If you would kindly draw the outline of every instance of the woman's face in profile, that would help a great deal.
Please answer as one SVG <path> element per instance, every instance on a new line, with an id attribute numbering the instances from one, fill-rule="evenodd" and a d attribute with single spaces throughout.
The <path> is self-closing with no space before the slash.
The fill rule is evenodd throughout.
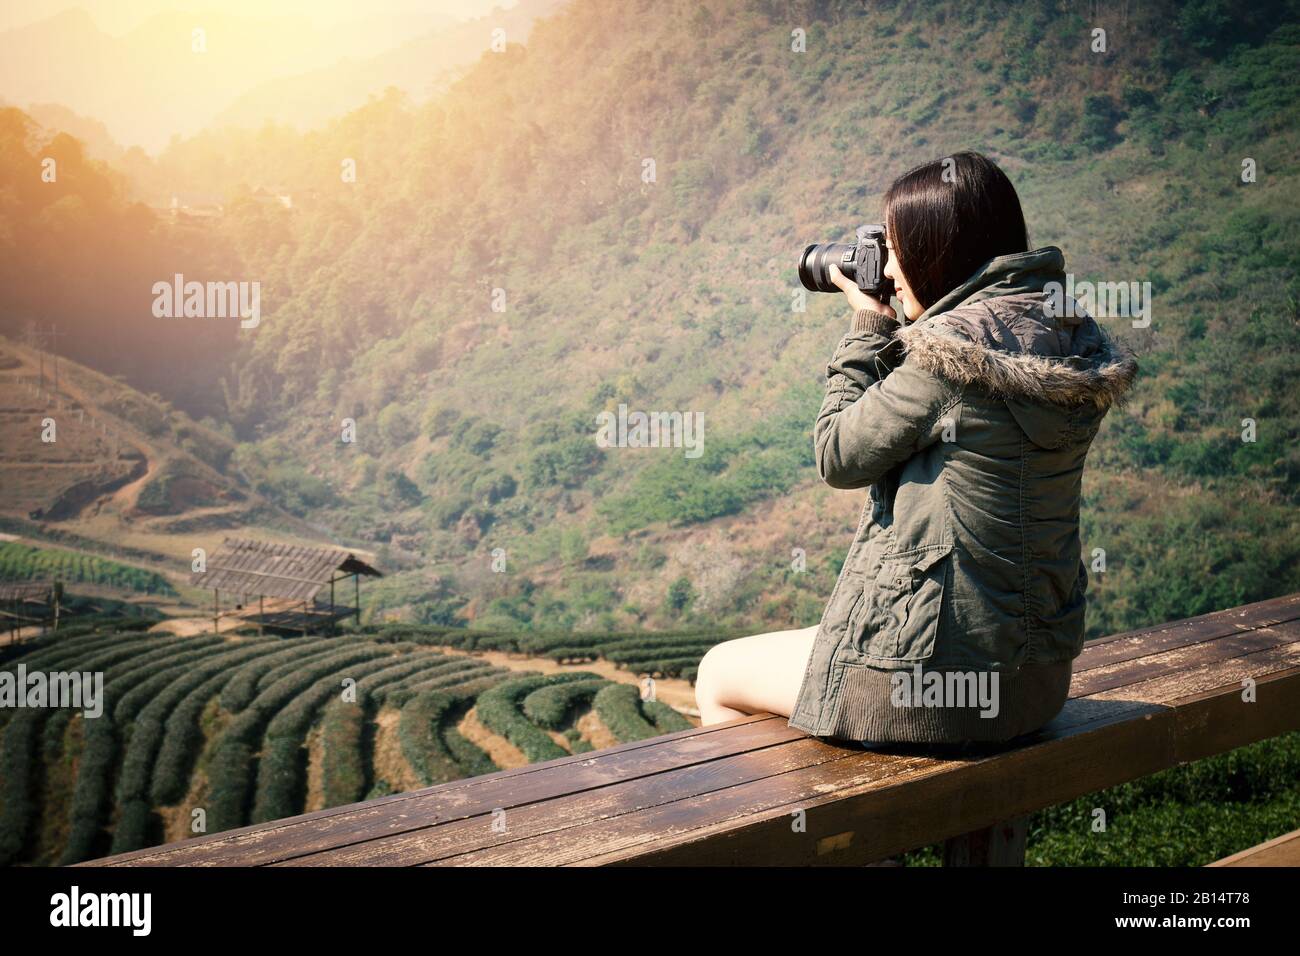
<path id="1" fill-rule="evenodd" d="M 886 247 L 889 251 L 888 259 L 884 269 L 884 275 L 892 279 L 894 283 L 897 297 L 902 304 L 904 315 L 907 321 L 913 321 L 923 313 L 924 309 L 917 301 L 903 274 L 897 250 L 886 236 Z"/>

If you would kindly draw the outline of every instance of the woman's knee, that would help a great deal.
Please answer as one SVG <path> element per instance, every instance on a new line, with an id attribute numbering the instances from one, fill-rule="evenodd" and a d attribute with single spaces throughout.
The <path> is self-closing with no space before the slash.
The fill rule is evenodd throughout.
<path id="1" fill-rule="evenodd" d="M 697 702 L 703 699 L 716 704 L 723 704 L 722 696 L 725 683 L 725 659 L 727 655 L 721 643 L 710 648 L 702 658 L 697 668 L 695 687 Z"/>
<path id="2" fill-rule="evenodd" d="M 715 653 L 717 646 L 715 645 L 704 654 L 697 666 L 695 685 L 698 696 L 702 689 L 711 688 L 714 680 L 717 661 L 717 657 Z"/>

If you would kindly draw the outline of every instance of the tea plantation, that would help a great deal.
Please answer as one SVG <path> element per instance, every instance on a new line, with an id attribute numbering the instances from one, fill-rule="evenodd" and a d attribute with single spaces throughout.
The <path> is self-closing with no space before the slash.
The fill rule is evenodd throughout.
<path id="1" fill-rule="evenodd" d="M 531 762 L 594 749 L 577 722 L 593 712 L 607 733 L 601 746 L 690 728 L 692 722 L 660 701 L 642 701 L 638 687 L 582 670 L 547 674 L 509 669 L 448 649 L 505 651 L 565 662 L 610 660 L 634 673 L 691 677 L 703 653 L 724 636 L 685 632 L 644 635 L 507 634 L 417 626 L 370 629 L 330 637 L 180 636 L 144 630 L 152 621 L 94 622 L 0 651 L 0 671 L 95 672 L 103 677 L 102 714 L 92 718 L 73 708 L 0 706 L 0 864 L 66 864 L 194 835 L 209 833 L 500 769 L 486 750 L 460 731 L 472 707 L 473 737 L 507 743 Z"/>

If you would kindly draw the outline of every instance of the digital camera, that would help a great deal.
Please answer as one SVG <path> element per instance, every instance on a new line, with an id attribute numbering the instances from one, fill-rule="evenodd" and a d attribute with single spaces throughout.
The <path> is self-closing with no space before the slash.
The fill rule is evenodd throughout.
<path id="1" fill-rule="evenodd" d="M 881 224 L 866 224 L 858 227 L 856 244 L 824 243 L 808 245 L 799 260 L 798 273 L 803 288 L 818 292 L 835 292 L 840 291 L 831 281 L 828 271 L 830 265 L 835 264 L 845 276 L 855 281 L 861 291 L 886 302 L 895 292 L 892 279 L 884 275 L 888 252 L 885 242 L 885 227 Z"/>

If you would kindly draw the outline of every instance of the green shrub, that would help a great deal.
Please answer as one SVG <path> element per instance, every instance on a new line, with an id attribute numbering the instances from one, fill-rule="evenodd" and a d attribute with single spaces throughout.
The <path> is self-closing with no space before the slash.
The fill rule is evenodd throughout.
<path id="1" fill-rule="evenodd" d="M 306 752 L 304 739 L 323 706 L 342 692 L 342 679 L 336 674 L 321 679 L 304 689 L 298 690 L 293 697 L 268 723 L 263 736 L 256 771 L 256 780 L 250 821 L 256 823 L 288 817 L 300 813 L 305 798 Z M 362 678 L 389 666 L 391 661 L 383 657 L 373 660 L 364 660 L 347 665 L 347 676 L 353 679 Z"/>
<path id="2" fill-rule="evenodd" d="M 379 413 L 377 421 L 380 434 L 389 447 L 399 447 L 408 443 L 415 439 L 419 432 L 416 416 L 395 402 L 388 405 Z"/>
<path id="3" fill-rule="evenodd" d="M 541 687 L 523 698 L 522 712 L 537 725 L 546 729 L 559 730 L 570 722 L 574 709 L 590 701 L 601 688 L 610 682 L 604 678 L 586 681 L 573 681 Z"/>
<path id="4" fill-rule="evenodd" d="M 479 696 L 476 706 L 476 713 L 480 721 L 491 730 L 503 736 L 522 751 L 532 763 L 569 755 L 566 750 L 554 742 L 546 732 L 534 724 L 520 709 L 521 701 L 534 691 L 550 685 L 578 681 L 602 680 L 599 675 L 580 671 L 545 675 L 521 676 L 496 685 Z"/>
<path id="5" fill-rule="evenodd" d="M 533 451 L 525 466 L 525 479 L 530 487 L 541 489 L 553 487 L 577 488 L 582 486 L 599 471 L 603 461 L 602 454 L 592 435 L 570 436 L 540 447 Z"/>
<path id="6" fill-rule="evenodd" d="M 642 711 L 652 722 L 660 734 L 666 734 L 691 729 L 695 726 L 683 715 L 670 706 L 659 701 L 652 700 L 641 702 Z"/>
<path id="7" fill-rule="evenodd" d="M 336 675 L 347 676 L 346 668 L 358 669 L 366 662 L 392 655 L 391 650 L 372 645 L 353 646 L 327 655 L 299 668 L 262 690 L 229 724 L 214 745 L 208 766 L 210 789 L 208 812 L 209 833 L 242 826 L 246 822 L 257 766 L 255 756 L 268 723 L 284 708 L 305 692 L 324 693 L 328 680 Z M 285 751 L 279 747 L 274 752 L 277 760 L 284 759 Z"/>
<path id="8" fill-rule="evenodd" d="M 402 707 L 399 726 L 399 740 L 407 762 L 423 785 L 431 785 L 478 774 L 492 772 L 498 769 L 484 752 L 455 732 L 452 725 L 473 705 L 478 695 L 501 681 L 501 675 L 493 675 L 449 688 L 421 691 L 410 698 Z M 454 734 L 454 743 L 447 738 Z"/>
<path id="9" fill-rule="evenodd" d="M 620 743 L 650 738 L 661 735 L 661 731 L 646 719 L 641 710 L 640 692 L 636 686 L 619 683 L 612 683 L 597 694 L 594 700 L 594 707 L 600 719 Z"/>
<path id="10" fill-rule="evenodd" d="M 131 707 L 119 708 L 118 700 L 138 683 L 149 679 L 164 665 L 189 658 L 196 651 L 220 643 L 221 639 L 213 636 L 167 640 L 151 651 L 137 655 L 104 671 L 105 708 L 102 716 L 84 721 L 83 745 L 69 811 L 69 833 L 60 861 L 63 866 L 101 855 L 108 846 L 105 825 L 111 805 L 111 775 L 116 764 L 121 735 L 125 733 L 134 714 Z M 131 702 L 142 706 L 144 699 L 136 696 Z"/>
<path id="11" fill-rule="evenodd" d="M 199 699 L 207 701 L 219 683 L 228 679 L 232 668 L 257 657 L 265 656 L 275 651 L 279 643 L 272 638 L 249 646 L 229 647 L 212 656 L 206 656 L 197 667 L 190 661 L 182 665 L 183 675 L 172 679 L 151 697 L 148 703 L 134 718 L 118 775 L 116 798 L 118 811 L 111 852 L 116 853 L 127 852 L 153 843 L 153 801 L 151 797 L 151 785 L 156 767 L 156 760 L 163 745 L 168 719 L 196 688 L 207 688 L 207 694 Z M 185 784 L 179 783 L 170 789 L 183 791 Z"/>
<path id="12" fill-rule="evenodd" d="M 1086 95 L 1080 123 L 1080 143 L 1086 148 L 1095 152 L 1103 151 L 1119 141 L 1116 125 L 1125 115 L 1109 95 L 1100 93 Z"/>
<path id="13" fill-rule="evenodd" d="M 321 639 L 289 639 L 282 651 L 256 665 L 242 668 L 223 689 L 220 701 L 222 709 L 233 713 L 241 711 L 256 697 L 259 690 L 292 673 L 305 664 L 309 664 L 351 643 L 347 638 L 325 638 Z"/>

